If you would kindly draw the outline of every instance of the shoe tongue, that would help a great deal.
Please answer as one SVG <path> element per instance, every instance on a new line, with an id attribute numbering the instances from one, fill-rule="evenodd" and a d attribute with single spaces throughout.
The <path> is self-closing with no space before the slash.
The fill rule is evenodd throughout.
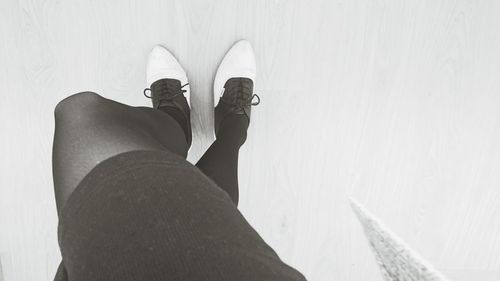
<path id="1" fill-rule="evenodd" d="M 224 93 L 223 95 L 225 99 L 230 100 L 234 102 L 239 98 L 247 99 L 250 98 L 253 92 L 253 81 L 248 78 L 239 77 L 241 78 L 231 78 L 227 80 L 224 86 Z"/>
<path id="2" fill-rule="evenodd" d="M 151 86 L 151 91 L 153 107 L 158 108 L 169 103 L 165 101 L 165 97 L 168 96 L 173 95 L 181 91 L 181 83 L 179 80 L 166 78 L 165 79 L 161 79 L 154 82 Z"/>

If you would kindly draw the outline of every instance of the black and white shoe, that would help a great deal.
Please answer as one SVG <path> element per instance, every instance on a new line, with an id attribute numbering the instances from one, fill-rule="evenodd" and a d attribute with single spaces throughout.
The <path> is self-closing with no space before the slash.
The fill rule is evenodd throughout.
<path id="1" fill-rule="evenodd" d="M 260 99 L 253 91 L 254 82 L 256 77 L 256 62 L 252 46 L 247 40 L 242 40 L 235 43 L 226 54 L 219 66 L 214 81 L 214 96 L 215 118 L 215 135 L 217 136 L 221 123 L 229 116 L 234 114 L 247 116 L 246 117 L 250 123 L 251 107 L 260 103 Z"/>
<path id="2" fill-rule="evenodd" d="M 151 51 L 148 58 L 146 70 L 146 77 L 148 88 L 143 91 L 145 96 L 152 99 L 153 107 L 164 111 L 174 108 L 179 110 L 183 116 L 186 124 L 180 124 L 186 131 L 186 138 L 189 147 L 191 145 L 192 137 L 190 118 L 190 89 L 186 73 L 176 58 L 163 46 L 157 44 Z"/>

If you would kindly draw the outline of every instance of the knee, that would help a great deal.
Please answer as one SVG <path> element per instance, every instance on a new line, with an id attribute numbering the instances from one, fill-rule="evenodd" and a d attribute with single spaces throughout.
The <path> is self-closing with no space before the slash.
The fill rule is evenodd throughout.
<path id="1" fill-rule="evenodd" d="M 56 106 L 54 111 L 56 118 L 67 115 L 67 114 L 72 115 L 79 112 L 84 109 L 89 107 L 95 105 L 104 100 L 104 98 L 97 94 L 93 92 L 80 92 L 65 98 L 59 102 Z"/>

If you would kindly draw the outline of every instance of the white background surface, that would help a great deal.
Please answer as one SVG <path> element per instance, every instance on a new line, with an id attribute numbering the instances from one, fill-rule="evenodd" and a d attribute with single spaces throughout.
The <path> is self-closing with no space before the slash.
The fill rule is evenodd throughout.
<path id="1" fill-rule="evenodd" d="M 194 142 L 189 159 L 194 162 L 210 144 L 213 130 L 211 84 L 216 67 L 225 52 L 235 40 L 245 38 L 253 42 L 259 68 L 256 89 L 263 102 L 254 109 L 248 141 L 240 152 L 241 211 L 283 259 L 300 270 L 312 281 L 343 280 L 382 280 L 360 226 L 348 206 L 347 196 L 354 196 L 424 257 L 453 280 L 490 281 L 500 279 L 500 1 L 371 0 L 277 1 L 254 0 L 240 1 L 171 1 L 161 0 L 83 1 L 25 1 L 1 0 L 0 7 L 0 256 L 5 281 L 51 281 L 60 258 L 56 235 L 57 220 L 51 176 L 51 151 L 53 128 L 53 108 L 57 101 L 75 92 L 89 90 L 130 105 L 148 105 L 142 95 L 146 56 L 153 44 L 162 43 L 175 53 L 188 72 L 192 93 Z"/>

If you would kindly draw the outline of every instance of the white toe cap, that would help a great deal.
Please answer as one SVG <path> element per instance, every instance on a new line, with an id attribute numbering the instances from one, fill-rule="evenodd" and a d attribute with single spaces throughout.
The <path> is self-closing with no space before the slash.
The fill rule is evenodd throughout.
<path id="1" fill-rule="evenodd" d="M 214 82 L 214 105 L 216 106 L 225 83 L 231 78 L 240 77 L 250 78 L 255 84 L 256 72 L 256 60 L 252 46 L 248 40 L 240 40 L 231 47 L 224 57 L 218 68 Z"/>
<path id="2" fill-rule="evenodd" d="M 164 47 L 160 45 L 156 45 L 151 51 L 148 58 L 146 70 L 147 76 L 146 78 L 148 87 L 153 83 L 158 80 L 166 78 L 179 80 L 183 83 L 187 83 L 187 77 L 185 71 L 175 57 Z"/>

